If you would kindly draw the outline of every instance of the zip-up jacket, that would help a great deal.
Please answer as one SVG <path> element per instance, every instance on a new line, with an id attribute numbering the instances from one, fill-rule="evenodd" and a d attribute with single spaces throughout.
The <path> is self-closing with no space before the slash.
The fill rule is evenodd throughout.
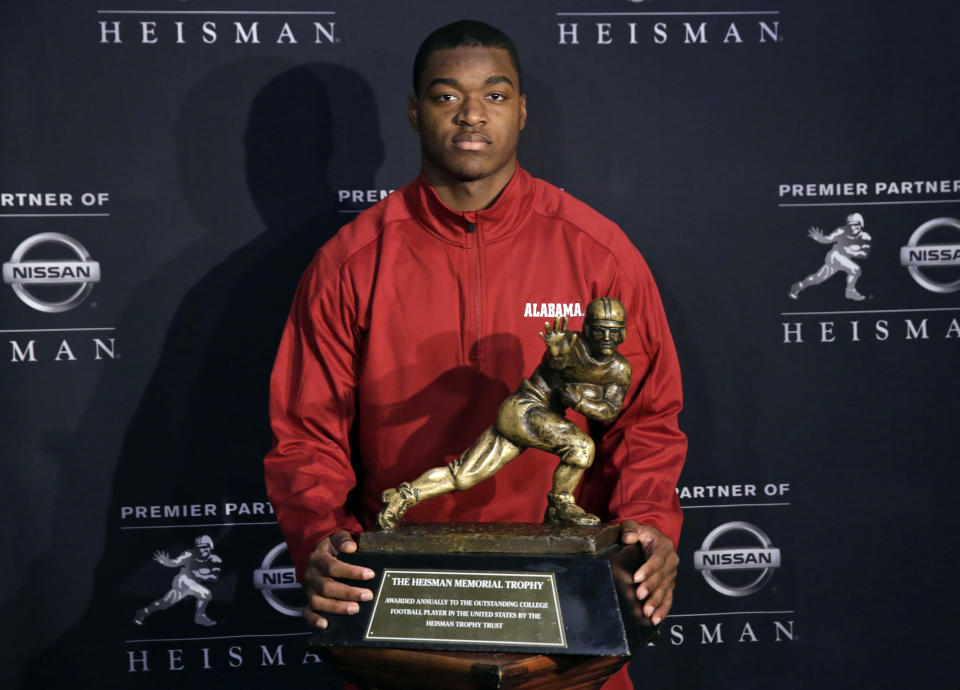
<path id="1" fill-rule="evenodd" d="M 564 192 L 519 168 L 492 207 L 476 212 L 456 212 L 445 205 L 423 176 L 357 216 L 319 250 L 300 282 L 281 341 L 271 379 L 270 415 L 276 442 L 265 460 L 266 486 L 300 578 L 315 543 L 340 528 L 355 532 L 374 526 L 382 491 L 455 459 L 495 418 L 498 406 L 538 365 L 546 348 L 538 333 L 557 316 L 569 316 L 569 330 L 580 330 L 588 301 L 599 296 L 617 297 L 627 308 L 626 338 L 618 350 L 632 366 L 633 378 L 618 419 L 606 425 L 590 422 L 571 410 L 567 415 L 596 438 L 597 456 L 576 491 L 578 505 L 610 522 L 631 518 L 655 527 L 677 543 L 682 518 L 675 490 L 687 444 L 676 420 L 681 407 L 681 381 L 675 350 L 654 281 L 638 251 L 615 224 Z M 502 470 L 471 488 L 424 501 L 404 515 L 410 521 L 542 521 L 558 457 L 530 448 Z"/>

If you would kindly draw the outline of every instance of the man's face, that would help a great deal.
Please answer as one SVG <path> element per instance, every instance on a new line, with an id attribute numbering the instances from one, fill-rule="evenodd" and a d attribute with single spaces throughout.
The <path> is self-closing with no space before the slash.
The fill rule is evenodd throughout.
<path id="1" fill-rule="evenodd" d="M 848 223 L 853 235 L 858 235 L 861 231 L 863 227 L 862 223 L 858 220 L 853 220 Z"/>
<path id="2" fill-rule="evenodd" d="M 583 332 L 588 350 L 593 358 L 604 359 L 612 355 L 616 350 L 618 345 L 623 342 L 625 335 L 624 327 L 597 324 L 588 320 L 583 327 Z"/>
<path id="3" fill-rule="evenodd" d="M 508 181 L 516 166 L 516 155 L 519 133 L 524 126 L 526 117 L 525 98 L 519 91 L 519 78 L 506 50 L 481 47 L 460 47 L 435 51 L 429 57 L 421 78 L 419 95 L 411 96 L 408 111 L 411 126 L 420 134 L 423 170 L 432 183 L 474 181 L 501 174 Z"/>

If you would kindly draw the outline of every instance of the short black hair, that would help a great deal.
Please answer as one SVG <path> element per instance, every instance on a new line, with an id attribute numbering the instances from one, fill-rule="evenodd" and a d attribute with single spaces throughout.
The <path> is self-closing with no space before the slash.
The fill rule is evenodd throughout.
<path id="1" fill-rule="evenodd" d="M 420 80 L 430 55 L 437 50 L 464 47 L 477 47 L 496 48 L 506 50 L 517 73 L 518 81 L 522 82 L 521 64 L 515 44 L 505 33 L 495 27 L 477 20 L 462 20 L 437 28 L 428 36 L 419 47 L 413 63 L 413 84 L 414 94 L 419 94 Z M 518 90 L 522 89 L 519 82 Z"/>

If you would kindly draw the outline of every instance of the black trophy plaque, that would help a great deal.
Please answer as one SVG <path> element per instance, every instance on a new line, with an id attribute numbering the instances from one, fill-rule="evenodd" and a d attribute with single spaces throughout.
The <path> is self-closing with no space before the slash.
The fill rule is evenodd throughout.
<path id="1" fill-rule="evenodd" d="M 562 655 L 628 657 L 637 643 L 653 631 L 638 624 L 631 576 L 624 568 L 638 567 L 640 563 L 625 563 L 623 554 L 639 552 L 636 548 L 618 546 L 619 525 L 589 527 L 503 523 L 402 523 L 394 530 L 361 534 L 357 553 L 340 555 L 344 561 L 370 568 L 376 575 L 373 580 L 348 583 L 372 589 L 374 600 L 361 603 L 358 615 L 328 615 L 329 627 L 310 638 L 312 648 L 387 648 Z"/>

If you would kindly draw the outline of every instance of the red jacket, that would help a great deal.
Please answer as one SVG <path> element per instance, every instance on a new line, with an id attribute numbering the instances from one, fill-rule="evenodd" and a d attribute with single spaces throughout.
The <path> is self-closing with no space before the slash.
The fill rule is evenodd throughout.
<path id="1" fill-rule="evenodd" d="M 676 420 L 681 407 L 681 384 L 676 355 L 655 284 L 640 254 L 617 226 L 566 193 L 519 168 L 495 204 L 482 212 L 458 212 L 447 208 L 422 176 L 356 217 L 320 249 L 300 282 L 272 373 L 270 412 L 276 442 L 265 461 L 267 490 L 300 577 L 314 544 L 339 528 L 357 532 L 374 524 L 382 491 L 456 458 L 494 420 L 498 406 L 540 362 L 545 346 L 538 333 L 556 315 L 571 314 L 569 329 L 580 330 L 586 304 L 596 296 L 616 296 L 628 308 L 627 338 L 618 350 L 632 365 L 633 379 L 618 420 L 605 427 L 593 426 L 598 456 L 578 488 L 578 503 L 606 520 L 632 519 L 652 525 L 677 542 L 682 518 L 675 490 L 687 444 Z M 542 521 L 557 457 L 529 448 L 499 473 L 468 490 L 425 501 L 404 517 L 419 521 Z M 570 411 L 569 416 L 586 429 L 584 417 Z"/>

